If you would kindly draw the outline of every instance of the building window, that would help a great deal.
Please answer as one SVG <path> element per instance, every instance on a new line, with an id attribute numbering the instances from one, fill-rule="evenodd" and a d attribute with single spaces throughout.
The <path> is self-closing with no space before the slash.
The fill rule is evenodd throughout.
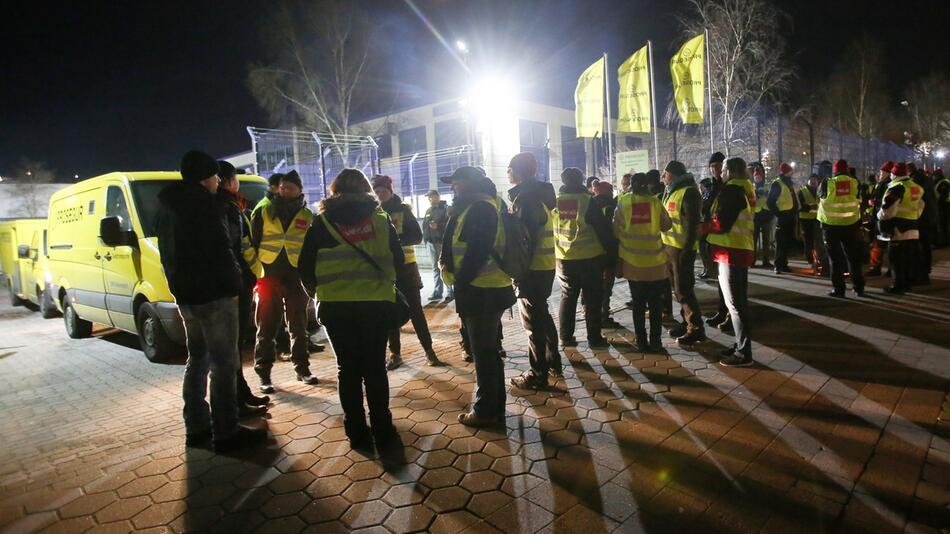
<path id="1" fill-rule="evenodd" d="M 549 137 L 546 123 L 520 119 L 519 124 L 520 148 L 521 152 L 528 152 L 533 154 L 537 160 L 538 166 L 537 179 L 544 181 L 550 181 L 550 171 L 548 143 Z"/>
<path id="2" fill-rule="evenodd" d="M 400 174 L 400 183 L 403 196 L 423 195 L 429 190 L 429 173 L 428 158 L 426 154 L 427 148 L 425 125 L 399 132 Z M 413 154 L 421 154 L 415 160 L 411 161 Z"/>
<path id="3" fill-rule="evenodd" d="M 586 154 L 584 140 L 576 137 L 576 129 L 572 127 L 561 127 L 561 136 L 562 142 L 561 146 L 562 156 L 562 164 L 563 168 L 574 167 L 581 169 L 583 172 L 586 168 Z"/>
<path id="4" fill-rule="evenodd" d="M 373 138 L 377 145 L 378 157 L 381 159 L 390 158 L 393 156 L 392 145 L 392 137 L 389 135 L 382 135 Z"/>

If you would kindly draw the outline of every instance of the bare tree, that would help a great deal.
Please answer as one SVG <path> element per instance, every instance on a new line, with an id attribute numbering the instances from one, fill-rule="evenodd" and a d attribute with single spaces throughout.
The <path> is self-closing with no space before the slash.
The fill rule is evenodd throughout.
<path id="1" fill-rule="evenodd" d="M 785 53 L 785 39 L 777 30 L 788 16 L 768 0 L 689 0 L 693 7 L 693 12 L 681 21 L 685 37 L 691 37 L 708 30 L 708 65 L 715 120 L 720 121 L 722 140 L 727 154 L 733 144 L 749 142 L 739 136 L 743 124 L 757 116 L 763 103 L 770 101 L 779 102 L 785 95 L 793 78 L 793 71 Z"/>
<path id="2" fill-rule="evenodd" d="M 49 195 L 45 193 L 42 184 L 48 184 L 53 182 L 56 174 L 42 162 L 21 157 L 10 180 L 16 184 L 16 193 L 19 205 L 18 213 L 25 217 L 36 217 L 45 216 L 48 210 Z"/>
<path id="3" fill-rule="evenodd" d="M 905 99 L 902 103 L 910 114 L 911 131 L 906 132 L 919 157 L 933 166 L 935 162 L 936 150 L 938 146 L 950 144 L 950 80 L 942 73 L 934 72 L 923 78 L 913 82 L 905 93 Z"/>
<path id="4" fill-rule="evenodd" d="M 887 93 L 882 72 L 886 72 L 883 65 L 883 50 L 878 41 L 866 33 L 861 38 L 852 42 L 825 87 L 825 99 L 821 107 L 822 116 L 828 117 L 828 124 L 838 129 L 851 131 L 865 138 L 877 135 L 888 110 Z"/>

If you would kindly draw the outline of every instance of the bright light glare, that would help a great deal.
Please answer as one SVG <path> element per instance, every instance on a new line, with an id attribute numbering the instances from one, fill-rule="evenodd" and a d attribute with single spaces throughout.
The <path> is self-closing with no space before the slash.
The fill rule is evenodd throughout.
<path id="1" fill-rule="evenodd" d="M 464 54 L 468 53 L 469 49 L 468 48 L 467 43 L 461 40 L 457 40 L 455 44 L 457 49 L 462 53 Z"/>
<path id="2" fill-rule="evenodd" d="M 941 149 L 941 150 L 936 151 L 935 155 L 937 159 L 942 160 L 946 157 L 946 150 Z"/>
<path id="3" fill-rule="evenodd" d="M 793 169 L 796 168 L 797 164 L 795 161 L 792 161 L 790 164 L 790 165 Z"/>
<path id="4" fill-rule="evenodd" d="M 489 118 L 496 115 L 507 113 L 518 97 L 517 87 L 511 80 L 497 75 L 487 75 L 475 79 L 464 104 L 470 106 L 480 118 Z"/>

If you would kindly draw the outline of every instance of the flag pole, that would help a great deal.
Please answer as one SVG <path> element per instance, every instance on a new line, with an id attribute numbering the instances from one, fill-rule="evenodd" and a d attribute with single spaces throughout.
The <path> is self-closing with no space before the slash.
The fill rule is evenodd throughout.
<path id="1" fill-rule="evenodd" d="M 659 163 L 658 135 L 656 117 L 655 89 L 654 80 L 654 70 L 652 48 L 652 40 L 647 40 L 648 56 L 648 60 L 649 64 L 648 69 L 650 85 L 651 117 L 651 129 L 653 133 L 654 149 L 654 162 L 656 170 L 660 168 Z"/>
<path id="2" fill-rule="evenodd" d="M 604 86 L 606 98 L 606 113 L 607 121 L 606 125 L 607 139 L 607 158 L 609 178 L 612 184 L 614 179 L 613 166 L 614 168 L 613 157 L 613 151 L 611 131 L 611 107 L 609 87 L 609 77 L 608 56 L 605 51 L 603 54 L 604 62 Z"/>
<path id="3" fill-rule="evenodd" d="M 708 29 L 704 29 L 704 43 L 705 51 L 704 60 L 705 66 L 704 70 L 706 78 L 706 84 L 708 99 L 708 114 L 710 138 L 710 152 L 714 152 L 715 149 L 713 133 L 714 126 L 712 105 L 711 82 L 711 78 L 709 52 L 709 46 Z"/>

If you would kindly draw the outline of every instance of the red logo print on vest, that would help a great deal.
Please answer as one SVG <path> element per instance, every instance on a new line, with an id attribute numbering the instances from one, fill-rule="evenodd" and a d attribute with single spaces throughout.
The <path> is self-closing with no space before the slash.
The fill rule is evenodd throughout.
<path id="1" fill-rule="evenodd" d="M 578 200 L 574 199 L 562 199 L 557 201 L 558 216 L 562 219 L 570 219 L 572 220 L 577 219 L 578 211 Z"/>
<path id="2" fill-rule="evenodd" d="M 914 201 L 918 201 L 920 198 L 922 193 L 922 189 L 916 187 L 912 187 L 911 189 L 910 187 L 911 195 L 911 200 Z"/>
<path id="3" fill-rule="evenodd" d="M 364 221 L 350 225 L 339 224 L 340 231 L 343 236 L 352 243 L 356 243 L 375 239 L 375 229 L 371 219 L 365 219 Z"/>
<path id="4" fill-rule="evenodd" d="M 667 204 L 667 211 L 671 213 L 676 211 L 676 201 L 672 201 Z"/>
<path id="5" fill-rule="evenodd" d="M 294 224 L 296 229 L 305 229 L 308 227 L 308 223 L 306 219 L 295 219 Z"/>
<path id="6" fill-rule="evenodd" d="M 651 213 L 650 204 L 645 202 L 640 202 L 638 203 L 633 203 L 631 207 L 631 224 L 647 224 L 651 223 Z"/>
<path id="7" fill-rule="evenodd" d="M 836 182 L 836 196 L 849 196 L 851 193 L 851 181 L 846 181 L 842 182 Z"/>

